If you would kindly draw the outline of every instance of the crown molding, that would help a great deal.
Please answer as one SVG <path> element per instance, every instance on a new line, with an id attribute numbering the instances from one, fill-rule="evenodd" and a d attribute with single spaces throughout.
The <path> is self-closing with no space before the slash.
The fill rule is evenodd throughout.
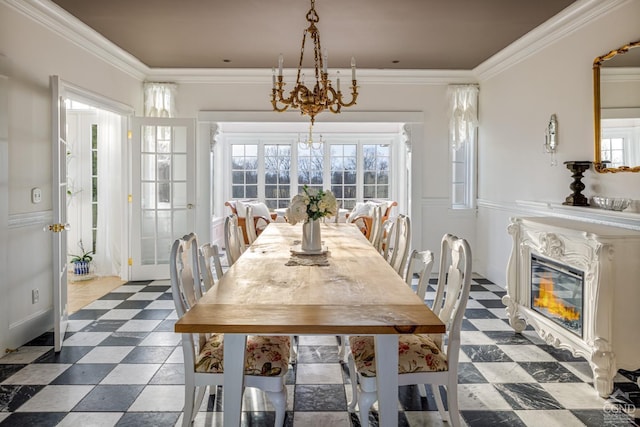
<path id="1" fill-rule="evenodd" d="M 481 82 L 489 79 L 513 66 L 552 44 L 556 43 L 560 39 L 567 36 L 605 14 L 621 6 L 635 0 L 581 0 L 571 5 L 550 19 L 523 36 L 478 66 L 473 70 L 475 77 Z"/>
<path id="2" fill-rule="evenodd" d="M 126 52 L 114 44 L 51 1 L 45 0 L 0 0 L 4 4 L 39 23 L 53 32 L 123 72 L 141 81 L 149 74 L 149 68 L 132 55 Z"/>
<path id="3" fill-rule="evenodd" d="M 150 69 L 146 80 L 148 81 L 184 83 L 241 84 L 271 85 L 272 69 L 159 69 Z M 357 69 L 357 75 L 358 83 L 375 85 L 390 84 L 394 85 L 415 84 L 437 85 L 450 84 L 477 83 L 471 70 L 407 70 L 373 69 Z M 295 81 L 297 69 L 284 69 L 283 76 L 285 81 Z M 339 70 L 342 75 L 350 75 L 351 69 L 342 69 L 338 70 L 332 69 L 330 78 L 335 79 L 335 72 Z M 303 70 L 312 75 L 314 70 Z"/>

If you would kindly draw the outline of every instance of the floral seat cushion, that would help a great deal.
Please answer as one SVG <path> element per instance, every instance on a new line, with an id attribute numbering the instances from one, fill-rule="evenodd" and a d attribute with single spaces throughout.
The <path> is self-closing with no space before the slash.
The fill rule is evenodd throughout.
<path id="1" fill-rule="evenodd" d="M 446 356 L 440 349 L 431 336 L 414 334 L 415 335 L 399 335 L 399 355 L 398 370 L 399 374 L 419 372 L 444 371 L 448 370 Z M 366 377 L 376 377 L 375 350 L 374 337 L 370 336 L 353 336 L 349 338 L 351 351 L 356 365 L 357 371 L 362 375 Z"/>
<path id="2" fill-rule="evenodd" d="M 265 376 L 280 376 L 285 374 L 288 370 L 290 351 L 290 337 L 286 336 L 247 336 L 244 374 L 248 375 Z M 195 367 L 196 372 L 223 373 L 224 334 L 213 334 L 203 347 L 196 358 Z"/>

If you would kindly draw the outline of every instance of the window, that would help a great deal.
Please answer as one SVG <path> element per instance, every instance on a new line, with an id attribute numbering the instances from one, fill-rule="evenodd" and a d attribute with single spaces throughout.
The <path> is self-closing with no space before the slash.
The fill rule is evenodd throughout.
<path id="1" fill-rule="evenodd" d="M 601 145 L 600 149 L 602 162 L 609 162 L 606 167 L 616 168 L 622 166 L 633 166 L 637 165 L 640 158 L 640 153 L 638 149 L 640 145 L 640 119 L 603 119 L 601 131 Z"/>
<path id="2" fill-rule="evenodd" d="M 264 165 L 265 193 L 265 203 L 270 209 L 283 208 L 288 206 L 291 198 L 290 189 L 291 153 L 291 149 L 290 145 L 281 144 L 265 145 Z"/>
<path id="3" fill-rule="evenodd" d="M 331 190 L 335 195 L 339 205 L 345 209 L 352 209 L 355 205 L 357 198 L 357 144 L 335 144 L 330 146 L 331 180 Z"/>
<path id="4" fill-rule="evenodd" d="M 92 198 L 91 202 L 92 212 L 92 223 L 91 227 L 92 231 L 92 249 L 95 254 L 96 252 L 97 231 L 98 215 L 98 136 L 98 125 L 93 123 L 91 131 L 91 169 L 92 191 Z"/>
<path id="5" fill-rule="evenodd" d="M 466 144 L 457 150 L 452 150 L 452 209 L 459 209 L 472 208 L 474 205 L 474 163 L 473 163 L 475 147 L 475 136 Z"/>
<path id="6" fill-rule="evenodd" d="M 302 192 L 303 186 L 306 185 L 311 188 L 322 189 L 323 187 L 323 178 L 324 162 L 323 147 L 318 149 L 312 148 L 303 148 L 297 147 L 298 161 L 297 163 L 298 186 L 295 194 Z"/>
<path id="7" fill-rule="evenodd" d="M 263 199 L 270 209 L 285 208 L 289 205 L 292 196 L 301 192 L 304 185 L 314 188 L 329 189 L 335 194 L 341 208 L 352 209 L 358 201 L 364 201 L 370 199 L 391 199 L 393 194 L 391 181 L 392 165 L 392 142 L 399 139 L 399 135 L 371 136 L 326 137 L 324 143 L 318 148 L 302 148 L 291 135 L 260 137 L 251 137 L 244 134 L 236 138 L 228 136 L 231 170 L 231 199 Z"/>
<path id="8" fill-rule="evenodd" d="M 364 173 L 364 199 L 385 199 L 389 198 L 389 162 L 390 154 L 388 145 L 363 145 L 364 157 L 363 167 Z"/>
<path id="9" fill-rule="evenodd" d="M 625 165 L 624 160 L 624 147 L 625 139 L 621 137 L 613 137 L 611 138 L 602 138 L 601 143 L 601 161 L 610 163 L 606 167 L 616 168 Z"/>
<path id="10" fill-rule="evenodd" d="M 258 144 L 242 145 L 236 144 L 232 146 L 232 198 L 236 199 L 253 198 L 258 198 Z"/>
<path id="11" fill-rule="evenodd" d="M 477 115 L 478 93 L 478 85 L 454 85 L 449 87 L 448 93 L 449 99 L 449 113 L 450 119 L 449 142 L 451 153 L 451 173 L 452 181 L 451 205 L 453 209 L 469 209 L 475 207 L 475 150 L 478 121 Z"/>

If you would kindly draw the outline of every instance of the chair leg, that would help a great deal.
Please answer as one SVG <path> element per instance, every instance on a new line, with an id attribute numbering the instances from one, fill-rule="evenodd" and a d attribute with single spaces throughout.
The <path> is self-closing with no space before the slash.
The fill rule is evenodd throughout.
<path id="1" fill-rule="evenodd" d="M 419 395 L 424 398 L 426 398 L 427 394 L 425 384 L 417 384 Z M 431 387 L 430 388 L 431 390 Z"/>
<path id="2" fill-rule="evenodd" d="M 195 417 L 195 413 L 194 407 L 197 388 L 194 386 L 185 385 L 185 395 L 183 411 L 183 427 L 187 427 L 191 425 Z"/>
<path id="3" fill-rule="evenodd" d="M 460 427 L 461 425 L 459 408 L 458 403 L 457 381 L 457 377 L 450 380 L 447 386 L 447 397 L 449 413 L 449 417 L 452 427 Z"/>
<path id="4" fill-rule="evenodd" d="M 284 419 L 286 414 L 287 394 L 286 388 L 283 383 L 282 390 L 277 392 L 269 391 L 265 392 L 269 400 L 274 407 L 276 415 L 274 427 L 282 427 L 284 423 Z"/>
<path id="5" fill-rule="evenodd" d="M 350 353 L 348 356 L 348 367 L 350 379 L 351 384 L 352 392 L 351 402 L 348 403 L 348 412 L 355 412 L 355 407 L 358 401 L 358 385 L 357 374 L 353 357 Z"/>
<path id="6" fill-rule="evenodd" d="M 360 390 L 360 393 L 358 397 L 359 412 L 359 416 L 361 427 L 369 427 L 369 413 L 372 405 L 377 399 L 377 392 L 367 392 Z"/>
<path id="7" fill-rule="evenodd" d="M 340 346 L 338 351 L 338 355 L 339 359 L 341 362 L 344 360 L 345 356 L 345 347 L 346 336 L 342 335 L 341 336 L 337 336 L 340 342 Z"/>
<path id="8" fill-rule="evenodd" d="M 291 336 L 290 351 L 290 363 L 293 364 L 297 363 L 297 346 L 298 336 L 293 335 L 295 336 Z"/>
<path id="9" fill-rule="evenodd" d="M 446 411 L 445 411 L 441 393 L 440 388 L 437 384 L 432 384 L 434 385 L 430 385 L 434 395 L 434 397 L 438 411 L 443 422 L 449 422 L 449 417 Z M 449 409 L 451 409 L 451 404 L 449 400 Z M 450 394 L 447 394 L 448 399 Z"/>

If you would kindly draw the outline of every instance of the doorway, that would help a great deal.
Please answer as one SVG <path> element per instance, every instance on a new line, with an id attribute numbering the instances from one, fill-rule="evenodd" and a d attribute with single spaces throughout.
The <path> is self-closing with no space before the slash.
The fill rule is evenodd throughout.
<path id="1" fill-rule="evenodd" d="M 67 219 L 70 227 L 67 233 L 67 242 L 69 267 L 67 300 L 69 313 L 73 313 L 123 284 L 127 274 L 122 264 L 124 249 L 128 243 L 122 240 L 124 202 L 127 196 L 123 193 L 122 152 L 127 121 L 126 116 L 103 109 L 93 103 L 77 99 L 72 95 L 65 98 L 67 133 L 66 161 L 67 165 Z"/>

